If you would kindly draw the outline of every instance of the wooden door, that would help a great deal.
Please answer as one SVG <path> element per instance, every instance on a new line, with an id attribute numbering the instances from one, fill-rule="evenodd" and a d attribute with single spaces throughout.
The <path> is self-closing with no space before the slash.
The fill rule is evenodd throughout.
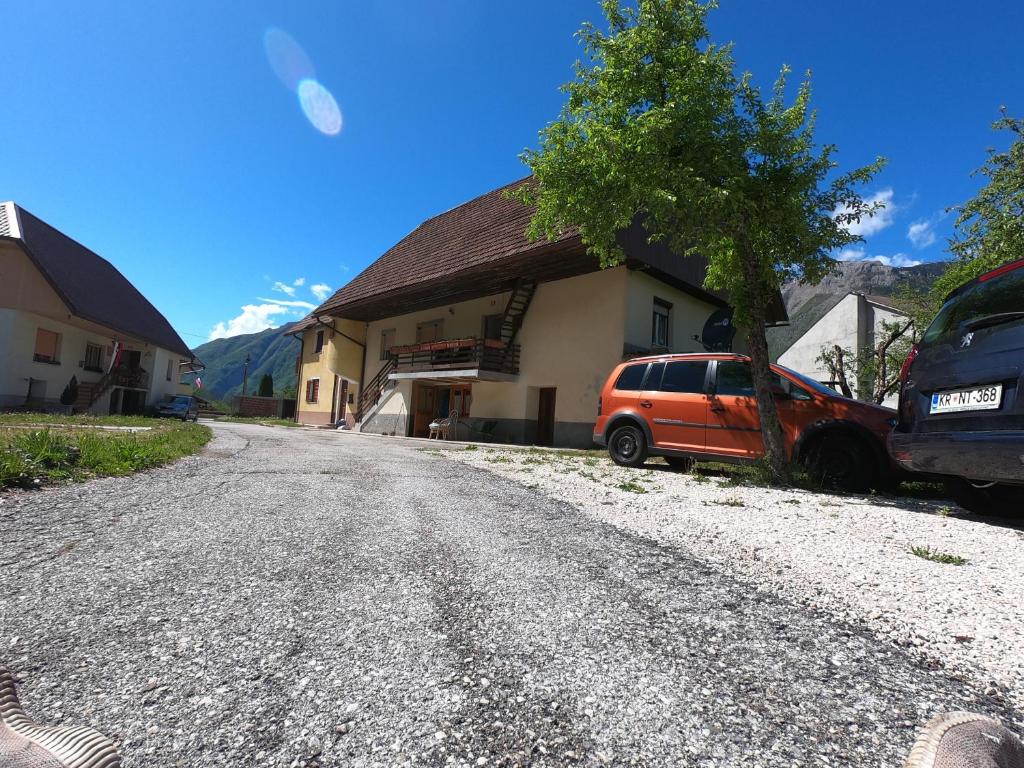
<path id="1" fill-rule="evenodd" d="M 543 446 L 552 446 L 554 439 L 555 411 L 555 402 L 556 388 L 540 388 L 539 397 L 536 444 Z"/>

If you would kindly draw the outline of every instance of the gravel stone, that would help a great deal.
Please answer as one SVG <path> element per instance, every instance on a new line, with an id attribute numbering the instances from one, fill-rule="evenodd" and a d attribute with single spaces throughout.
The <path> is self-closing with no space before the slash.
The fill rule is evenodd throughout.
<path id="1" fill-rule="evenodd" d="M 514 480 L 390 441 L 322 431 L 219 424 L 205 453 L 142 475 L 4 496 L 0 511 L 0 659 L 18 674 L 25 707 L 38 721 L 88 724 L 115 738 L 129 766 L 626 765 L 665 766 L 897 765 L 919 726 L 937 711 L 966 708 L 1021 722 L 996 677 L 980 682 L 922 663 L 918 654 L 767 585 L 760 589 L 704 555 L 611 525 Z M 960 631 L 985 638 L 985 626 Z"/>

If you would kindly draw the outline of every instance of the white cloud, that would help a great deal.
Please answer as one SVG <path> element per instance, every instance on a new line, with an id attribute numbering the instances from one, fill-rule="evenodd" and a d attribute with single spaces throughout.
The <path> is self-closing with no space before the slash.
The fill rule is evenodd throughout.
<path id="1" fill-rule="evenodd" d="M 332 290 L 328 284 L 321 283 L 310 286 L 310 291 L 319 301 L 323 301 L 331 294 Z"/>
<path id="2" fill-rule="evenodd" d="M 296 287 L 300 287 L 304 285 L 307 280 L 303 277 L 299 277 L 293 281 L 292 285 Z"/>
<path id="3" fill-rule="evenodd" d="M 210 333 L 209 340 L 232 337 L 243 334 L 255 333 L 278 325 L 271 319 L 276 315 L 288 313 L 288 308 L 277 302 L 257 305 L 245 305 L 241 307 L 242 313 L 229 321 L 217 323 Z"/>
<path id="4" fill-rule="evenodd" d="M 879 204 L 883 206 L 871 216 L 862 216 L 860 221 L 847 224 L 846 228 L 851 234 L 863 237 L 867 237 L 877 233 L 887 228 L 893 224 L 893 218 L 897 208 L 893 201 L 894 193 L 893 188 L 885 188 L 866 198 L 865 202 L 871 205 Z M 849 212 L 849 208 L 842 204 L 832 214 L 833 218 Z"/>
<path id="5" fill-rule="evenodd" d="M 301 300 L 279 300 L 271 298 L 259 297 L 258 300 L 264 302 L 270 303 L 282 307 L 297 308 L 301 308 L 309 310 L 315 309 L 317 305 Z"/>
<path id="6" fill-rule="evenodd" d="M 840 261 L 844 262 L 859 261 L 873 261 L 878 262 L 886 266 L 899 268 L 920 265 L 922 261 L 914 259 L 903 253 L 897 253 L 891 256 L 876 254 L 869 254 L 865 249 L 859 248 L 848 248 L 843 250 L 835 257 Z"/>
<path id="7" fill-rule="evenodd" d="M 925 248 L 933 244 L 936 240 L 936 235 L 933 228 L 935 223 L 930 220 L 922 220 L 911 224 L 907 232 L 907 237 L 911 242 L 915 248 L 920 249 Z"/>
<path id="8" fill-rule="evenodd" d="M 280 281 L 275 281 L 272 286 L 272 290 L 284 293 L 289 296 L 295 296 L 295 288 Z"/>

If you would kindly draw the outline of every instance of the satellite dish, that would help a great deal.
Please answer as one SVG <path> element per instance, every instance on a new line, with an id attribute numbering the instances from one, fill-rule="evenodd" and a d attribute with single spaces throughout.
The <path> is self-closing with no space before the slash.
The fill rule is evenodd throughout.
<path id="1" fill-rule="evenodd" d="M 732 343 L 736 333 L 736 329 L 732 322 L 733 310 L 730 306 L 715 310 L 705 323 L 701 337 L 693 337 L 699 341 L 707 352 L 730 352 L 732 348 Z"/>

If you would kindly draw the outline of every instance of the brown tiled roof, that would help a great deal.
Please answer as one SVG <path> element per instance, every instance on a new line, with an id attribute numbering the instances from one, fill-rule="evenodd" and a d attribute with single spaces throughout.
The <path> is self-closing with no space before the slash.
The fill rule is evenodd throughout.
<path id="1" fill-rule="evenodd" d="M 530 243 L 525 234 L 534 210 L 505 197 L 505 191 L 530 182 L 529 176 L 485 194 L 424 222 L 323 303 L 313 314 L 326 314 L 372 297 L 455 275 L 462 271 L 499 262 L 551 244 L 546 240 Z M 579 237 L 577 230 L 569 230 L 555 241 L 562 242 Z"/>
<path id="2" fill-rule="evenodd" d="M 19 206 L 7 203 L 8 215 L 13 210 L 17 218 L 13 227 L 9 221 L 4 235 L 20 241 L 25 252 L 73 315 L 186 356 L 192 356 L 189 348 L 159 311 L 109 262 Z"/>
<path id="3" fill-rule="evenodd" d="M 879 305 L 900 313 L 907 313 L 908 309 L 905 304 L 897 298 L 891 296 L 873 295 L 863 294 L 866 301 Z"/>

